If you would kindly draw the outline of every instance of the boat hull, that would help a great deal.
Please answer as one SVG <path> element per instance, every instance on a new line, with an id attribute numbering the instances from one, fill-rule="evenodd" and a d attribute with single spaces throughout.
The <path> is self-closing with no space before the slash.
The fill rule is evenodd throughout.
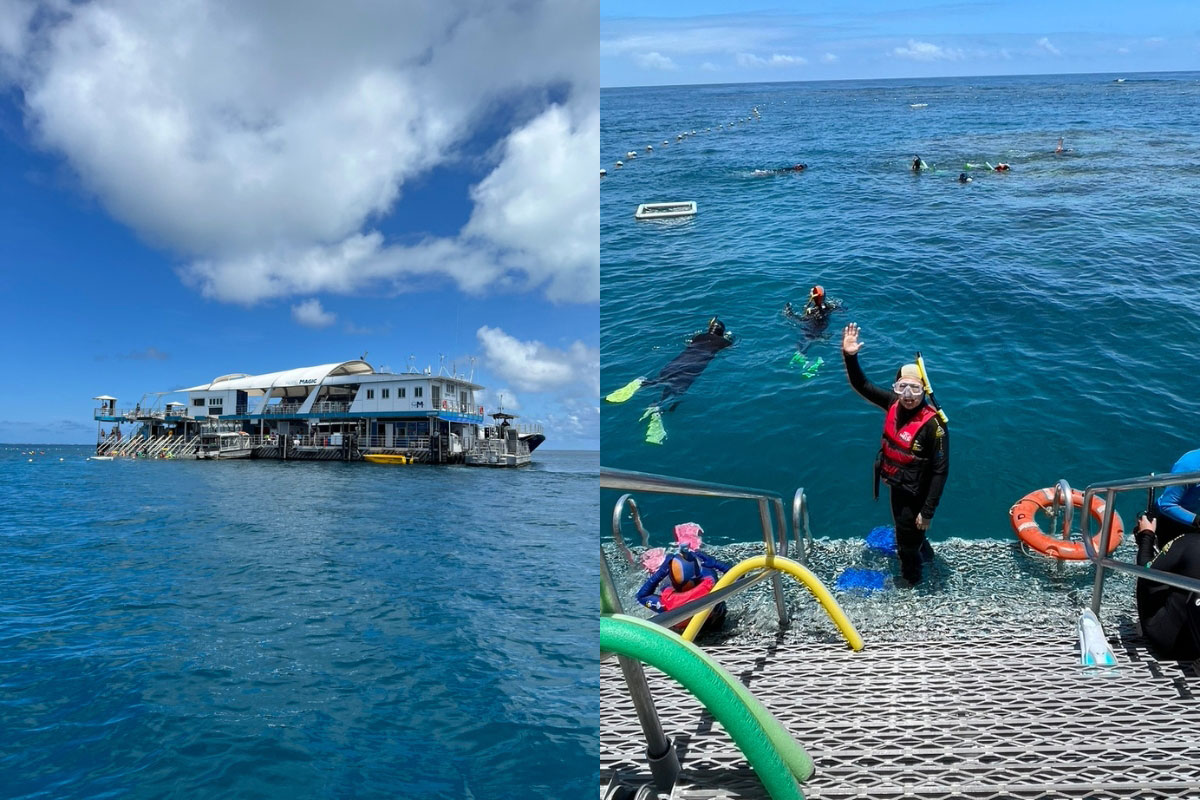
<path id="1" fill-rule="evenodd" d="M 520 440 L 526 443 L 531 454 L 540 444 L 542 444 L 545 440 L 544 434 L 538 433 L 520 435 Z"/>

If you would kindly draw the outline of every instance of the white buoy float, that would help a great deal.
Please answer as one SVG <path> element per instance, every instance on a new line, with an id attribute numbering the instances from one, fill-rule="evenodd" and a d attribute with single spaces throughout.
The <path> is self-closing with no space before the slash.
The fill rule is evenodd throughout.
<path id="1" fill-rule="evenodd" d="M 628 159 L 635 159 L 636 157 L 636 152 L 631 150 L 627 152 L 626 157 Z"/>
<path id="2" fill-rule="evenodd" d="M 615 167 L 620 168 L 624 166 L 623 162 L 619 160 L 615 162 Z"/>
<path id="3" fill-rule="evenodd" d="M 647 152 L 653 151 L 653 149 L 652 145 L 647 145 L 645 149 L 646 149 Z"/>
<path id="4" fill-rule="evenodd" d="M 600 177 L 605 177 L 607 174 L 607 170 L 601 167 L 600 172 Z"/>

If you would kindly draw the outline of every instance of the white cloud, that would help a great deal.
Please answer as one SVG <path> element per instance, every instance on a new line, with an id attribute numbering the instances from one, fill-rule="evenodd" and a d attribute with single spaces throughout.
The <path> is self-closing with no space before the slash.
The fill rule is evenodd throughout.
<path id="1" fill-rule="evenodd" d="M 484 350 L 483 361 L 490 371 L 517 389 L 536 392 L 555 391 L 567 391 L 580 396 L 595 398 L 599 392 L 599 352 L 577 340 L 564 350 L 552 348 L 538 341 L 522 341 L 497 328 L 482 326 L 477 331 L 477 338 Z"/>
<path id="2" fill-rule="evenodd" d="M 1061 52 L 1053 45 L 1047 37 L 1042 37 L 1036 41 L 1037 47 L 1055 56 L 1060 56 Z"/>
<path id="3" fill-rule="evenodd" d="M 301 325 L 314 328 L 323 328 L 332 325 L 336 320 L 336 315 L 324 310 L 319 300 L 314 298 L 300 304 L 292 306 L 291 311 L 293 319 Z"/>
<path id="4" fill-rule="evenodd" d="M 641 52 L 656 52 L 674 55 L 704 55 L 772 48 L 774 42 L 786 40 L 789 34 L 785 31 L 754 24 L 739 26 L 724 25 L 698 24 L 691 20 L 681 19 L 664 23 L 667 27 L 649 32 L 639 32 L 601 39 L 600 52 L 602 56 L 610 56 Z"/>
<path id="5" fill-rule="evenodd" d="M 305 4 L 302 14 L 286 3 L 145 3 L 123 0 L 57 5 L 54 13 L 32 17 L 31 4 L 18 2 L 0 18 L 0 76 L 21 90 L 28 125 L 39 144 L 61 154 L 109 212 L 148 240 L 182 257 L 181 274 L 211 298 L 244 303 L 318 291 L 348 292 L 413 275 L 452 281 L 468 292 L 539 286 L 554 300 L 595 300 L 598 296 L 598 192 L 583 170 L 598 153 L 597 65 L 578 55 L 595 47 L 596 2 L 499 4 L 476 0 L 462 2 Z M 495 169 L 471 193 L 476 205 L 470 223 L 458 236 L 396 245 L 374 229 L 375 221 L 392 212 L 407 182 L 457 158 L 482 117 L 493 114 L 499 103 L 514 107 L 514 128 L 495 152 Z M 559 106 L 536 100 L 553 87 L 565 87 Z M 552 208 L 554 236 L 539 236 L 548 227 L 532 217 Z"/>
<path id="6" fill-rule="evenodd" d="M 669 71 L 677 69 L 677 66 L 672 59 L 661 54 L 655 51 L 647 53 L 639 54 L 634 56 L 634 60 L 637 65 L 645 69 L 653 69 Z"/>
<path id="7" fill-rule="evenodd" d="M 705 61 L 707 62 L 702 63 L 700 69 L 707 72 L 716 72 L 721 69 L 715 64 Z"/>
<path id="8" fill-rule="evenodd" d="M 1117 48 L 1116 53 L 1124 55 L 1129 54 L 1130 51 L 1128 47 L 1121 46 Z"/>
<path id="9" fill-rule="evenodd" d="M 758 56 L 752 53 L 738 53 L 736 59 L 739 66 L 752 68 L 759 67 L 781 67 L 806 64 L 808 62 L 803 57 L 780 54 L 774 54 L 769 59 Z"/>
<path id="10" fill-rule="evenodd" d="M 930 43 L 909 39 L 906 47 L 895 47 L 892 52 L 895 56 L 917 61 L 960 60 L 964 57 L 963 50 L 956 48 L 944 47 Z"/>
<path id="11" fill-rule="evenodd" d="M 828 53 L 823 54 L 821 58 L 822 63 L 831 64 L 837 62 L 838 58 L 835 54 L 826 52 Z"/>
<path id="12" fill-rule="evenodd" d="M 581 119 L 573 119 L 566 110 L 555 105 L 506 140 L 503 162 L 471 192 L 477 206 L 464 233 L 480 237 L 516 257 L 529 282 L 546 286 L 546 295 L 554 300 L 581 301 L 599 299 L 599 184 L 591 176 L 599 146 L 599 109 L 595 108 Z"/>

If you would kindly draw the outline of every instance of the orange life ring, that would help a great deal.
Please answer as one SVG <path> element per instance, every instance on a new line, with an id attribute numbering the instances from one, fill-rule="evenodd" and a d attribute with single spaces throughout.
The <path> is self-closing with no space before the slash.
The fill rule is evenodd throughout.
<path id="1" fill-rule="evenodd" d="M 442 401 L 442 406 L 443 410 L 448 410 L 449 406 L 448 407 L 448 403 L 447 399 Z"/>
<path id="2" fill-rule="evenodd" d="M 1046 534 L 1040 528 L 1034 518 L 1038 509 L 1048 512 L 1052 506 L 1055 492 L 1054 488 L 1033 490 L 1010 508 L 1010 520 L 1014 531 L 1020 541 L 1042 554 L 1064 560 L 1087 560 L 1087 553 L 1083 542 L 1066 540 Z M 1112 530 L 1108 552 L 1109 556 L 1121 544 L 1123 533 L 1123 525 L 1118 512 L 1114 508 Z M 1106 503 L 1097 495 L 1093 495 L 1089 511 L 1098 526 L 1102 526 Z M 1073 489 L 1071 501 L 1074 509 L 1083 509 L 1083 492 Z M 1100 550 L 1100 532 L 1091 538 L 1095 551 Z"/>

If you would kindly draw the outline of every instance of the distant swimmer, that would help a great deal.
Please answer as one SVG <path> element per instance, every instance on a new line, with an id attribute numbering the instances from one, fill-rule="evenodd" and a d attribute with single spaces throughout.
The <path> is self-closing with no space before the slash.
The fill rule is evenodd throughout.
<path id="1" fill-rule="evenodd" d="M 1064 152 L 1064 141 L 1061 136 L 1058 140 L 1057 146 L 1055 152 L 1060 153 Z"/>
<path id="2" fill-rule="evenodd" d="M 914 156 L 914 159 L 911 165 L 911 170 L 915 173 L 924 169 L 928 169 L 928 165 L 918 156 Z"/>
<path id="3" fill-rule="evenodd" d="M 696 335 L 690 340 L 685 349 L 670 362 L 652 379 L 638 378 L 603 398 L 608 402 L 622 403 L 630 399 L 640 388 L 662 385 L 662 394 L 658 402 L 648 407 L 641 420 L 650 419 L 645 441 L 660 445 L 667 436 L 661 418 L 662 412 L 674 410 L 683 395 L 720 351 L 733 344 L 732 338 L 719 318 L 713 317 L 709 322 L 707 330 Z"/>
<path id="4" fill-rule="evenodd" d="M 964 172 L 958 176 L 958 182 L 963 183 L 970 183 L 973 179 Z"/>
<path id="5" fill-rule="evenodd" d="M 1002 162 L 993 167 L 994 171 L 1001 172 L 1009 171 L 1011 167 L 1007 164 Z"/>
<path id="6" fill-rule="evenodd" d="M 806 164 L 801 163 L 793 166 L 779 168 L 760 170 L 754 170 L 753 174 L 757 176 L 776 175 L 788 173 L 797 173 L 802 172 L 808 168 Z"/>

